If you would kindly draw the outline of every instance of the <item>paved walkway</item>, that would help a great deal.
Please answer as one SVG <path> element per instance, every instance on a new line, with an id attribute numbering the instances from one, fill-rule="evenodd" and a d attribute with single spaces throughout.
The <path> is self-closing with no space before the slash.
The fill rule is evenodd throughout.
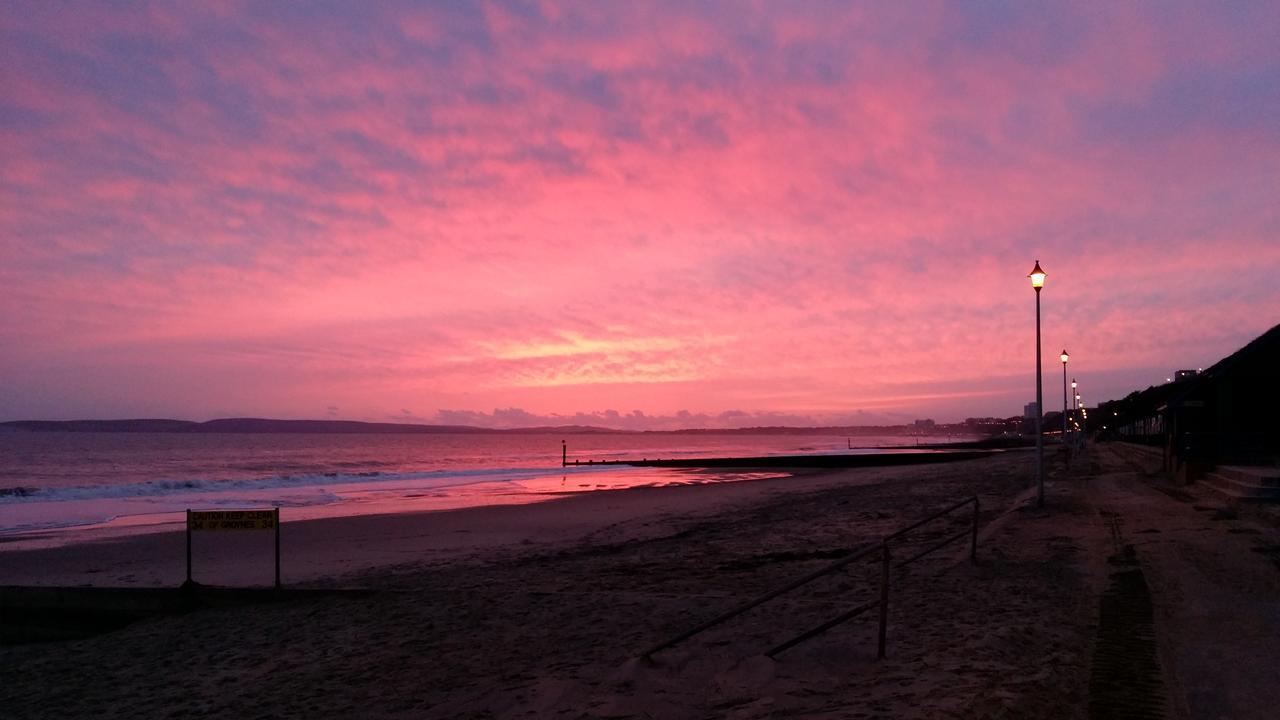
<path id="1" fill-rule="evenodd" d="M 1280 705 L 1280 522 L 1273 508 L 1233 507 L 1202 486 L 1173 487 L 1143 457 L 1103 444 L 1094 448 L 1086 495 L 1097 512 L 1098 522 L 1106 525 L 1118 553 L 1128 545 L 1142 569 L 1150 595 L 1166 694 L 1165 717 L 1200 720 L 1274 718 Z"/>

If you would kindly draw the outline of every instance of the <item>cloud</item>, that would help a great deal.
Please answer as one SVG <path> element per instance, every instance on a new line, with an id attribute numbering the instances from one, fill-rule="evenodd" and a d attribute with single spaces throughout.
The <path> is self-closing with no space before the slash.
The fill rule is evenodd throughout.
<path id="1" fill-rule="evenodd" d="M 903 424 L 906 415 L 860 410 L 843 414 L 814 416 L 772 412 L 751 412 L 732 410 L 711 414 L 682 410 L 670 415 L 650 415 L 638 410 L 623 413 L 613 409 L 590 412 L 578 412 L 570 415 L 552 414 L 540 415 L 513 408 L 496 408 L 490 413 L 470 410 L 439 410 L 431 422 L 446 425 L 462 425 L 502 429 L 555 426 L 587 426 L 632 431 L 665 431 L 687 429 L 729 429 L 759 427 L 829 427 Z"/>
<path id="2" fill-rule="evenodd" d="M 428 418 L 440 407 L 492 415 L 486 408 L 522 406 L 541 419 L 612 406 L 715 424 L 724 408 L 810 418 L 867 407 L 922 416 L 1009 415 L 1026 402 L 1029 294 L 1023 277 L 1035 258 L 1046 263 L 1045 342 L 1065 346 L 1116 395 L 1125 379 L 1160 365 L 1208 365 L 1280 317 L 1277 174 L 1280 169 L 1280 51 L 1269 34 L 1279 11 L 1259 3 L 1209 11 L 1197 3 L 1035 9 L 999 4 L 894 7 L 661 3 L 622 7 L 457 3 L 366 7 L 253 4 L 53 9 L 34 2 L 7 9 L 1 45 L 0 140 L 6 149 L 0 179 L 0 373 L 13 387 L 5 415 L 114 415 L 133 409 L 197 416 L 230 406 L 276 416 L 326 415 L 329 403 L 362 418 L 396 417 L 407 405 Z"/>

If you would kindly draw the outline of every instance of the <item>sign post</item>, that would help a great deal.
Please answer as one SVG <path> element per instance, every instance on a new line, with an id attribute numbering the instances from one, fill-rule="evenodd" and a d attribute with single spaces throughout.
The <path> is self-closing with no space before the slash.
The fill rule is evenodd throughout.
<path id="1" fill-rule="evenodd" d="M 193 582 L 192 575 L 192 540 L 191 536 L 192 524 L 192 511 L 187 508 L 186 513 L 187 518 L 186 527 L 186 586 L 190 586 Z"/>
<path id="2" fill-rule="evenodd" d="M 280 553 L 280 532 L 279 507 L 268 509 L 229 510 L 211 511 L 187 510 L 186 554 L 187 576 L 187 585 L 192 584 L 192 532 L 199 531 L 270 530 L 274 530 L 275 568 L 275 589 L 281 589 Z"/>

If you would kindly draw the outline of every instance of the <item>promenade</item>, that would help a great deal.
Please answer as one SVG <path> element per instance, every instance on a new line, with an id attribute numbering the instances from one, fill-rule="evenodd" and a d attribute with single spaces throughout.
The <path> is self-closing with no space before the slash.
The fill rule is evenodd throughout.
<path id="1" fill-rule="evenodd" d="M 1172 486 L 1159 471 L 1160 457 L 1121 445 L 1096 446 L 1091 474 L 1083 478 L 1089 503 L 1112 539 L 1113 567 L 1131 557 L 1130 565 L 1141 570 L 1149 595 L 1156 643 L 1169 706 L 1166 717 L 1203 719 L 1220 718 L 1271 718 L 1280 704 L 1280 683 L 1275 672 L 1280 655 L 1280 507 L 1230 504 L 1204 485 Z M 1138 687 L 1131 694 L 1140 696 L 1144 688 Z"/>

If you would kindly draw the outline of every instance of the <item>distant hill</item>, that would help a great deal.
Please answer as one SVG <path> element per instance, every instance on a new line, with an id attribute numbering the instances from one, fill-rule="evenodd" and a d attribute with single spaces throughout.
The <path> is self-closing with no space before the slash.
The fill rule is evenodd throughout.
<path id="1" fill-rule="evenodd" d="M 13 430 L 69 432 L 187 432 L 201 424 L 189 421 L 162 419 L 130 419 L 126 420 L 85 420 L 63 421 L 13 421 L 0 423 L 0 427 Z"/>
<path id="2" fill-rule="evenodd" d="M 611 429 L 587 426 L 549 426 L 513 429 L 495 429 L 458 425 L 435 425 L 323 420 L 283 420 L 252 418 L 227 418 L 202 422 L 162 419 L 43 421 L 13 421 L 0 423 L 0 429 L 12 431 L 152 433 L 275 433 L 410 434 L 495 434 L 518 433 L 563 434 L 604 433 L 618 432 Z"/>
<path id="3" fill-rule="evenodd" d="M 483 428 L 467 426 L 384 423 L 374 423 L 351 421 L 309 420 L 284 420 L 249 418 L 228 418 L 212 420 L 197 424 L 185 432 L 208 433 L 400 433 L 412 434 L 435 433 L 481 433 L 486 432 Z"/>

